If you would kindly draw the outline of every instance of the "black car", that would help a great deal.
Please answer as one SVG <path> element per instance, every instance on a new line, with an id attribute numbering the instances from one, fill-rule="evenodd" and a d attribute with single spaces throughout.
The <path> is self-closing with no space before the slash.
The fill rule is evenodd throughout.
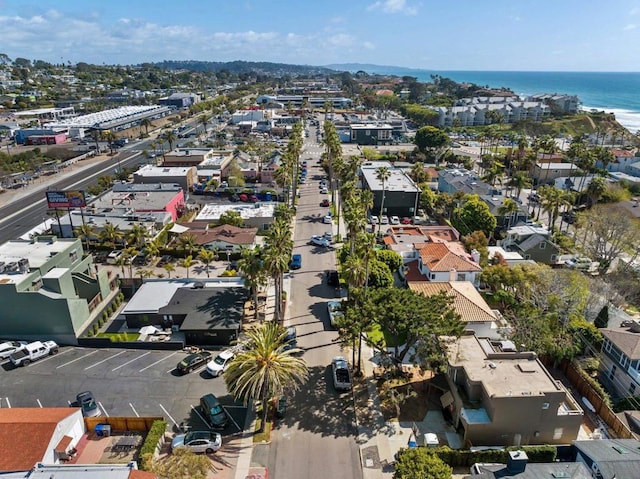
<path id="1" fill-rule="evenodd" d="M 330 270 L 326 272 L 327 280 L 327 284 L 330 286 L 334 287 L 338 287 L 339 285 L 339 276 L 337 271 L 335 270 Z"/>
<path id="2" fill-rule="evenodd" d="M 297 337 L 296 328 L 292 326 L 287 328 L 287 334 L 284 340 L 285 344 L 283 350 L 286 351 L 296 348 L 297 348 Z"/>
<path id="3" fill-rule="evenodd" d="M 172 262 L 173 258 L 171 255 L 163 255 L 159 261 L 157 265 L 161 267 Z"/>
<path id="4" fill-rule="evenodd" d="M 202 352 L 194 353 L 189 355 L 177 364 L 176 368 L 180 374 L 186 374 L 204 365 L 211 360 L 212 354 L 207 351 L 200 351 Z"/>

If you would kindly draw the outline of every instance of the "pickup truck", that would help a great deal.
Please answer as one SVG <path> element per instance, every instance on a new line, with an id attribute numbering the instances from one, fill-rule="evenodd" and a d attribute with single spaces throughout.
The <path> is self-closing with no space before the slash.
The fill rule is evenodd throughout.
<path id="1" fill-rule="evenodd" d="M 344 357 L 338 356 L 340 357 L 334 357 L 332 361 L 332 372 L 334 387 L 337 391 L 346 391 L 351 390 L 352 386 L 351 374 L 348 363 Z"/>
<path id="2" fill-rule="evenodd" d="M 43 342 L 39 341 L 35 341 L 24 346 L 10 355 L 10 360 L 14 366 L 26 366 L 32 362 L 47 356 L 50 355 L 57 354 L 59 347 L 54 341 L 47 341 Z"/>

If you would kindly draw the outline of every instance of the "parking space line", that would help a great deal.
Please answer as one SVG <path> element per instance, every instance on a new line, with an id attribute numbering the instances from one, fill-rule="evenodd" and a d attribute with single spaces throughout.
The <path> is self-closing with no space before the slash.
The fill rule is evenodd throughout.
<path id="1" fill-rule="evenodd" d="M 140 417 L 138 413 L 134 407 L 130 402 L 129 405 L 133 411 L 136 416 L 136 417 Z"/>
<path id="2" fill-rule="evenodd" d="M 159 404 L 160 407 L 169 418 L 174 424 L 177 427 L 175 428 L 179 428 L 179 426 L 177 422 L 175 420 L 164 407 L 162 404 Z"/>
<path id="3" fill-rule="evenodd" d="M 64 351 L 61 351 L 54 355 L 50 355 L 47 357 L 30 364 L 29 367 L 32 368 L 44 363 L 50 360 L 72 351 L 73 351 L 73 347 Z"/>
<path id="4" fill-rule="evenodd" d="M 85 358 L 94 354 L 98 352 L 100 350 L 95 350 L 83 356 L 77 358 L 61 365 L 57 366 L 56 369 L 59 369 L 75 362 Z"/>
<path id="5" fill-rule="evenodd" d="M 127 351 L 122 351 L 120 352 L 115 354 L 103 360 L 93 364 L 92 365 L 85 368 L 84 369 L 85 371 L 103 363 L 113 358 L 125 353 Z"/>
<path id="6" fill-rule="evenodd" d="M 112 368 L 112 372 L 117 370 L 139 359 L 149 354 L 151 354 L 151 351 L 149 351 L 117 367 L 113 369 Z"/>
<path id="7" fill-rule="evenodd" d="M 109 415 L 105 408 L 104 407 L 101 402 L 98 402 L 98 404 L 100 407 L 102 411 L 106 417 L 109 417 Z"/>
<path id="8" fill-rule="evenodd" d="M 36 399 L 37 402 L 40 408 L 44 408 L 43 407 L 39 399 Z"/>
<path id="9" fill-rule="evenodd" d="M 177 351 L 151 364 L 140 370 L 139 371 L 139 372 L 143 372 L 148 369 L 173 356 L 179 353 Z"/>
<path id="10" fill-rule="evenodd" d="M 201 418 L 204 423 L 204 424 L 208 425 L 208 423 L 204 417 L 198 412 L 197 408 L 196 408 L 192 405 L 190 405 L 191 409 Z"/>
<path id="11" fill-rule="evenodd" d="M 8 397 L 6 397 L 6 401 L 9 409 L 10 407 L 11 409 L 11 405 Z"/>

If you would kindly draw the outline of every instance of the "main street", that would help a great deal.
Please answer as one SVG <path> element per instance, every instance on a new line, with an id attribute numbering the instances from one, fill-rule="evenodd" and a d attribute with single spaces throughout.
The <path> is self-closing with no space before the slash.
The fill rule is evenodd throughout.
<path id="1" fill-rule="evenodd" d="M 301 185 L 301 191 L 297 209 L 294 238 L 294 253 L 302 254 L 302 268 L 292 273 L 287 326 L 295 326 L 299 345 L 304 351 L 304 357 L 309 368 L 309 379 L 295 395 L 290 393 L 286 417 L 275 424 L 270 445 L 255 447 L 253 461 L 268 466 L 270 477 L 297 479 L 362 478 L 359 453 L 356 441 L 355 418 L 351 393 L 338 394 L 333 387 L 330 368 L 331 358 L 343 354 L 337 341 L 337 332 L 330 327 L 326 302 L 339 296 L 339 291 L 327 285 L 324 274 L 327 269 L 335 269 L 335 251 L 307 245 L 309 238 L 315 234 L 322 234 L 331 229 L 332 225 L 324 224 L 322 220 L 328 210 L 319 206 L 322 198 L 328 196 L 319 194 L 319 181 L 324 173 L 317 165 L 322 148 L 315 140 L 315 129 L 310 127 L 310 136 L 306 139 L 302 158 L 309 162 L 307 183 Z"/>

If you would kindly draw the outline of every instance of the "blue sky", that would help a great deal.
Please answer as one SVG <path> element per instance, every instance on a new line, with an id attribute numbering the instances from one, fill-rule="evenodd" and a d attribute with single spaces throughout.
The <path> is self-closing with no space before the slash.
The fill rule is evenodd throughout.
<path id="1" fill-rule="evenodd" d="M 11 58 L 22 57 L 58 63 L 62 61 L 116 64 L 128 64 L 167 59 L 186 59 L 216 61 L 247 60 L 319 65 L 339 63 L 367 63 L 437 70 L 640 71 L 640 0 L 483 0 L 341 0 L 57 0 L 0 0 L 0 51 Z"/>

